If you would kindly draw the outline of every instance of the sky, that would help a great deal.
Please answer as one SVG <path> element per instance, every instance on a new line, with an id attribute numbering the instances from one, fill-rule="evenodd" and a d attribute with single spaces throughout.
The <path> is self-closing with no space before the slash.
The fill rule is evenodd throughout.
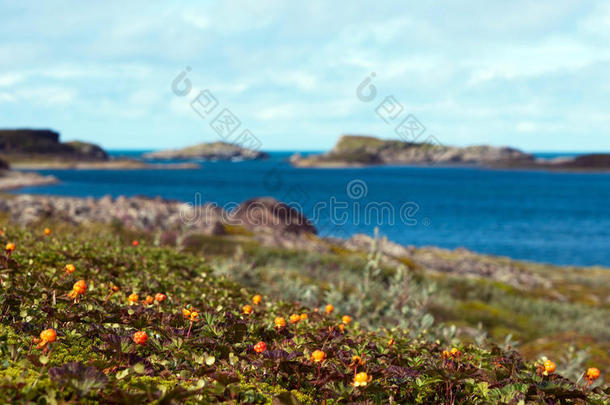
<path id="1" fill-rule="evenodd" d="M 477 144 L 510 145 L 529 151 L 610 151 L 610 2 L 606 0 L 498 1 L 303 1 L 102 1 L 0 1 L 0 128 L 51 128 L 60 132 L 63 140 L 93 141 L 108 149 L 163 149 L 233 138 L 248 129 L 265 150 L 325 150 L 331 148 L 341 134 L 365 134 L 398 140 L 395 128 L 407 116 L 415 117 L 425 130 L 422 137 L 433 135 L 441 144 L 462 146 Z M 234 133 L 216 133 L 211 124 L 226 109 L 241 123 Z M 185 82 L 175 78 L 188 67 L 189 92 L 183 93 Z M 358 87 L 369 93 L 372 85 L 376 96 L 368 102 Z"/>

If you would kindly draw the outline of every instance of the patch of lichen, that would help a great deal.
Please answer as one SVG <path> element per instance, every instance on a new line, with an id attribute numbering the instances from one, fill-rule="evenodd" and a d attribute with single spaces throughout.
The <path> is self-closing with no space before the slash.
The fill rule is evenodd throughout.
<path id="1" fill-rule="evenodd" d="M 245 227 L 237 225 L 223 224 L 223 228 L 227 235 L 238 236 L 245 236 L 250 237 L 254 235 L 251 231 L 247 230 Z"/>

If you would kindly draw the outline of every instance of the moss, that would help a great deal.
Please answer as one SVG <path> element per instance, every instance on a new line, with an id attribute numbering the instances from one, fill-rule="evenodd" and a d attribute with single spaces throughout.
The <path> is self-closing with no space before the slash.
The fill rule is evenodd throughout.
<path id="1" fill-rule="evenodd" d="M 254 235 L 252 232 L 248 231 L 245 227 L 237 225 L 222 224 L 225 232 L 228 235 L 246 236 L 250 237 Z"/>
<path id="2" fill-rule="evenodd" d="M 25 343 L 23 334 L 18 334 L 14 331 L 12 327 L 8 326 L 9 325 L 0 324 L 0 341 L 8 345 L 21 345 Z"/>
<path id="3" fill-rule="evenodd" d="M 249 392 L 255 392 L 263 398 L 266 405 L 270 405 L 275 404 L 274 398 L 282 394 L 287 393 L 291 394 L 300 402 L 305 405 L 313 404 L 316 402 L 308 395 L 295 390 L 289 391 L 277 385 L 273 385 L 265 383 L 260 383 L 254 384 L 246 382 L 241 382 L 239 385 L 241 391 L 246 393 Z"/>

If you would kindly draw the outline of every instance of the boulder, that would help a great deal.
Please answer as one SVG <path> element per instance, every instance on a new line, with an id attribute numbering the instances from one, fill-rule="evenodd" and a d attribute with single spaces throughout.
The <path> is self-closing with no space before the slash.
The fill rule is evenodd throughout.
<path id="1" fill-rule="evenodd" d="M 251 231 L 257 231 L 270 232 L 274 234 L 292 234 L 296 235 L 307 234 L 317 234 L 316 229 L 300 211 L 290 206 L 271 197 L 262 197 L 248 200 L 239 205 L 236 209 L 231 212 L 228 219 L 230 224 L 235 225 L 242 226 Z"/>

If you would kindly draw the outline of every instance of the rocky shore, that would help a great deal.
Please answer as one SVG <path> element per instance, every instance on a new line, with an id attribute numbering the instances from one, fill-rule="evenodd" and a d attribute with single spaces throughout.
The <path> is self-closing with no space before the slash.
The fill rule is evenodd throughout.
<path id="1" fill-rule="evenodd" d="M 375 249 L 382 255 L 382 261 L 393 266 L 406 264 L 409 268 L 469 277 L 476 277 L 499 281 L 523 289 L 543 289 L 549 286 L 549 280 L 535 271 L 539 265 L 516 261 L 506 258 L 476 254 L 465 249 L 450 250 L 435 248 L 418 248 L 411 246 L 403 246 L 384 239 L 375 239 L 366 235 L 355 235 L 348 239 L 324 238 L 316 236 L 316 228 L 300 213 L 273 198 L 259 198 L 246 201 L 230 213 L 213 204 L 193 206 L 179 202 L 141 197 L 128 198 L 122 197 L 115 199 L 108 197 L 97 199 L 67 198 L 30 195 L 0 196 L 0 211 L 8 214 L 12 220 L 25 225 L 47 218 L 75 223 L 119 223 L 128 228 L 175 235 L 182 234 L 184 238 L 195 235 L 203 235 L 231 239 L 250 240 L 265 246 L 290 249 L 323 252 L 334 252 L 338 249 L 354 253 L 365 253 Z"/>

